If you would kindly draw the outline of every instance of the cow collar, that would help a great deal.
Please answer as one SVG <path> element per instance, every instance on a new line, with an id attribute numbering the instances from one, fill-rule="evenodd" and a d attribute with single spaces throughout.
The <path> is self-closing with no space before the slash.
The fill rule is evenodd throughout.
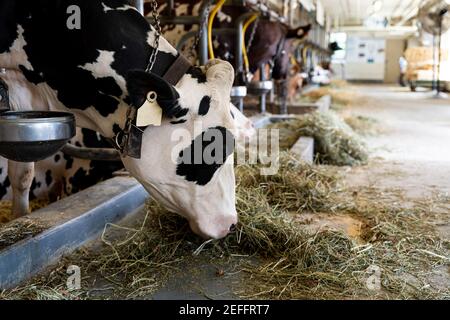
<path id="1" fill-rule="evenodd" d="M 133 106 L 127 110 L 127 120 L 124 129 L 117 133 L 111 140 L 114 147 L 121 153 L 122 157 L 128 156 L 134 158 L 140 159 L 141 155 L 142 137 L 145 128 L 136 126 L 137 107 Z M 175 86 L 187 72 L 192 67 L 191 63 L 181 54 L 179 54 L 175 60 L 170 66 L 162 77 L 166 81 L 172 85 Z"/>

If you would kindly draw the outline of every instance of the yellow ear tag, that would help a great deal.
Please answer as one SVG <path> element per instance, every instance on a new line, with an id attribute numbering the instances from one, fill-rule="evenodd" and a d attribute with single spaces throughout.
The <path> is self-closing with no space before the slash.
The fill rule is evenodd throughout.
<path id="1" fill-rule="evenodd" d="M 136 125 L 139 127 L 144 127 L 152 125 L 157 126 L 161 126 L 162 118 L 162 111 L 161 107 L 157 104 L 157 96 L 156 92 L 152 91 L 147 94 L 145 103 L 139 108 L 137 112 L 137 116 Z"/>

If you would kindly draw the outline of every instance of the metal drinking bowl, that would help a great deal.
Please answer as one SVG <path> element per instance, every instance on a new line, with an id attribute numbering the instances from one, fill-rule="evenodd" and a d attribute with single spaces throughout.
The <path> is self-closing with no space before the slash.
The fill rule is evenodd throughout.
<path id="1" fill-rule="evenodd" d="M 258 96 L 266 94 L 270 92 L 273 88 L 273 81 L 267 80 L 268 81 L 264 81 L 252 82 L 250 83 L 247 88 L 248 94 Z"/>
<path id="2" fill-rule="evenodd" d="M 247 93 L 247 87 L 245 86 L 233 86 L 231 91 L 231 95 L 229 95 L 233 98 L 244 97 L 246 97 Z"/>
<path id="3" fill-rule="evenodd" d="M 47 112 L 35 111 L 13 112 L 9 111 L 0 114 L 0 155 L 8 159 L 19 162 L 34 162 L 45 159 L 59 151 L 69 140 L 75 136 L 75 118 L 73 114 L 61 112 Z"/>

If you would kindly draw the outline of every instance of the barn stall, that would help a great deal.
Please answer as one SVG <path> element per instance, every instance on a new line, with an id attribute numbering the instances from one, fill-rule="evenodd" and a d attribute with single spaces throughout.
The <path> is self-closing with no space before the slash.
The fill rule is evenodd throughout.
<path id="1" fill-rule="evenodd" d="M 0 241 L 0 299 L 191 299 L 443 299 L 450 298 L 448 216 L 450 207 L 448 179 L 450 172 L 446 150 L 449 100 L 440 91 L 445 89 L 445 77 L 434 86 L 440 99 L 432 99 L 425 87 L 418 94 L 403 91 L 391 83 L 390 64 L 393 47 L 404 45 L 414 52 L 418 42 L 427 43 L 424 35 L 418 36 L 412 31 L 427 32 L 427 27 L 417 28 L 414 24 L 422 18 L 420 4 L 411 5 L 410 15 L 402 16 L 401 2 L 396 7 L 381 1 L 380 15 L 388 17 L 395 26 L 376 26 L 377 36 L 366 36 L 374 31 L 367 26 L 353 27 L 355 23 L 363 23 L 365 1 L 356 1 L 348 16 L 337 15 L 332 1 L 242 1 L 181 1 L 135 2 L 135 6 L 157 30 L 160 23 L 162 37 L 194 63 L 201 65 L 216 57 L 230 61 L 236 73 L 230 96 L 237 109 L 232 111 L 236 126 L 236 206 L 240 221 L 225 239 L 206 241 L 192 232 L 186 220 L 157 202 L 120 164 L 120 153 L 97 134 L 77 129 L 74 115 L 46 111 L 16 112 L 7 101 L 15 89 L 3 84 L 1 101 L 5 109 L 0 118 L 0 153 L 4 158 L 2 194 Z M 13 175 L 30 169 L 34 175 L 25 189 Z M 70 287 L 67 281 L 73 266 L 82 273 L 79 286 Z M 442 2 L 430 0 L 425 9 L 443 12 Z M 266 152 L 272 163 L 259 154 L 251 162 L 254 150 Z M 445 12 L 441 27 L 445 45 Z M 424 84 L 411 79 L 411 89 Z M 267 175 L 267 166 L 275 165 L 276 170 Z M 273 46 L 271 53 L 264 50 L 266 42 Z M 379 72 L 386 64 L 387 72 L 380 77 Z M 8 67 L 1 72 L 8 79 Z M 295 30 L 293 38 L 287 37 L 291 30 Z"/>

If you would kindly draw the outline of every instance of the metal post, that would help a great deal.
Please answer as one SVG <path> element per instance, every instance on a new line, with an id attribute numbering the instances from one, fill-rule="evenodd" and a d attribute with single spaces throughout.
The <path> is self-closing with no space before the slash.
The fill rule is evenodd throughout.
<path id="1" fill-rule="evenodd" d="M 210 0 L 203 0 L 202 3 L 200 10 L 200 14 L 199 29 L 201 28 L 201 36 L 199 40 L 198 52 L 199 60 L 199 61 L 201 65 L 205 65 L 207 63 L 208 59 L 208 22 L 207 24 L 208 16 L 206 21 L 207 22 L 202 25 L 202 17 L 203 17 L 208 14 L 210 4 Z"/>
<path id="2" fill-rule="evenodd" d="M 191 31 L 186 33 L 181 37 L 176 46 L 176 50 L 179 51 L 181 51 L 182 50 L 185 43 L 191 39 L 196 37 L 197 33 L 196 31 Z"/>
<path id="3" fill-rule="evenodd" d="M 137 10 L 143 15 L 144 15 L 144 0 L 134 0 L 134 4 Z"/>
<path id="4" fill-rule="evenodd" d="M 166 15 L 168 16 L 172 16 L 173 14 L 175 9 L 174 8 L 174 0 L 168 0 L 167 2 Z"/>
<path id="5" fill-rule="evenodd" d="M 262 114 L 265 114 L 266 112 L 266 93 L 265 93 L 261 95 L 260 100 L 260 109 Z M 265 70 L 265 64 L 262 64 L 260 67 L 260 81 L 265 81 L 267 80 Z"/>
<path id="6" fill-rule="evenodd" d="M 441 66 L 442 54 L 441 50 L 442 40 L 442 25 L 444 17 L 444 15 L 448 13 L 447 9 L 443 9 L 439 14 L 439 27 L 438 44 L 437 48 L 438 52 L 437 74 L 437 89 L 436 87 L 438 97 L 440 95 L 441 87 L 440 89 L 441 83 L 440 76 Z"/>

